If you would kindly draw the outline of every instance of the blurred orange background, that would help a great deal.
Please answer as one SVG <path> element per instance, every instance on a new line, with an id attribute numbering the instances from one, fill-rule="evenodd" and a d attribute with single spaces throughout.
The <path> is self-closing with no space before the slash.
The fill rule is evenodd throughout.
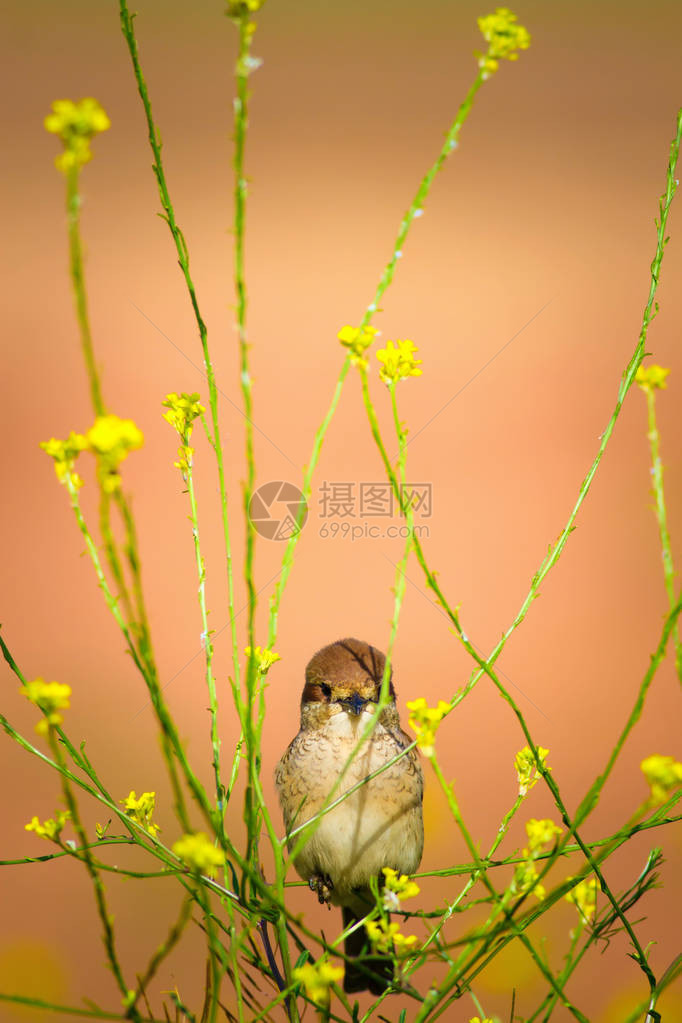
<path id="1" fill-rule="evenodd" d="M 681 92 L 679 53 L 682 9 L 677 2 L 535 3 L 516 11 L 533 36 L 532 48 L 489 80 L 409 239 L 376 323 L 385 338 L 413 338 L 423 362 L 423 376 L 399 387 L 401 414 L 411 430 L 407 478 L 433 484 L 426 554 L 476 647 L 487 653 L 512 621 L 550 544 L 564 526 L 615 403 L 620 377 L 637 341 L 655 246 L 655 217 Z M 70 683 L 69 735 L 81 739 L 113 793 L 155 789 L 165 841 L 176 837 L 157 734 L 143 688 L 103 602 L 67 502 L 38 441 L 88 427 L 91 415 L 69 285 L 62 178 L 52 164 L 58 145 L 41 127 L 53 98 L 95 96 L 113 121 L 83 175 L 83 224 L 93 331 L 108 407 L 142 427 L 147 443 L 124 466 L 139 526 L 146 591 L 162 680 L 197 771 L 210 786 L 210 752 L 192 544 L 172 434 L 159 405 L 168 390 L 207 392 L 197 334 L 167 229 L 161 219 L 142 113 L 117 18 L 117 4 L 37 2 L 8 11 L 2 63 L 7 114 L 3 225 L 4 588 L 2 633 L 24 673 Z M 270 0 L 259 16 L 254 51 L 265 63 L 251 79 L 247 265 L 258 479 L 299 481 L 342 361 L 336 331 L 361 319 L 393 244 L 399 221 L 474 75 L 481 4 L 440 0 L 319 3 Z M 668 609 L 650 487 L 645 397 L 632 391 L 563 557 L 499 662 L 572 811 L 600 771 L 633 703 Z M 243 608 L 241 482 L 245 475 L 231 263 L 231 128 L 235 34 L 219 3 L 140 2 L 137 33 L 178 220 L 185 233 L 221 390 L 239 591 L 236 607 Z M 281 612 L 277 664 L 271 673 L 262 774 L 276 821 L 273 767 L 296 729 L 304 665 L 317 647 L 351 634 L 386 648 L 400 539 L 321 537 L 320 484 L 382 480 L 382 469 L 351 372 L 320 459 L 310 510 Z M 119 994 L 106 968 L 89 882 L 77 863 L 63 861 L 1 870 L 0 992 L 33 994 L 73 1005 L 86 995 L 116 1012 Z M 439 733 L 439 750 L 470 830 L 485 851 L 517 793 L 513 759 L 525 741 L 509 708 L 484 678 Z M 412 560 L 394 661 L 399 702 L 447 699 L 469 678 L 471 663 L 429 595 Z M 659 299 L 646 350 L 673 372 L 658 404 L 673 553 L 680 564 L 682 215 L 674 203 Z M 679 686 L 670 656 L 657 674 L 644 714 L 582 834 L 592 841 L 617 829 L 647 795 L 638 762 L 653 751 L 682 757 Z M 677 825 L 638 836 L 608 862 L 605 876 L 617 891 L 633 883 L 654 844 L 664 849 L 663 882 L 630 915 L 659 975 L 679 951 L 682 831 Z M 210 450 L 197 430 L 195 463 L 216 650 L 224 757 L 229 759 L 237 734 L 227 683 L 229 648 L 220 519 Z M 4 816 L 1 857 L 8 860 L 50 851 L 23 827 L 33 814 L 48 818 L 60 804 L 57 778 L 6 738 L 0 744 Z M 179 894 L 170 880 L 124 881 L 106 877 L 127 974 L 144 965 L 177 913 Z M 645 982 L 620 934 L 602 955 L 593 950 L 566 989 L 594 1023 L 617 1023 L 647 994 Z M 529 1016 L 546 990 L 524 950 L 514 948 L 482 974 L 474 988 L 487 1013 L 508 1020 L 514 987 L 517 1013 Z M 432 777 L 427 777 L 425 871 L 468 858 Z M 197 931 L 165 965 L 156 990 L 178 987 L 186 1003 L 196 1003 L 204 975 L 200 935 Z M 258 637 L 265 642 L 268 599 L 284 545 L 261 540 L 257 549 Z M 559 969 L 576 912 L 564 902 L 544 919 L 548 960 Z M 3 712 L 29 738 L 36 718 L 3 665 Z M 537 785 L 501 851 L 523 844 L 523 819 L 553 815 L 550 796 Z M 338 925 L 300 888 L 292 903 L 330 934 Z M 423 884 L 423 906 L 440 905 L 461 887 L 456 878 Z M 658 1004 L 665 1023 L 682 1019 L 682 988 L 678 982 Z M 374 370 L 374 395 L 386 432 L 391 429 L 387 396 Z M 1 1020 L 41 1019 L 41 1014 L 0 1004 Z M 466 996 L 445 1017 L 460 1023 L 476 1013 Z M 94 480 L 87 475 L 82 502 L 95 524 Z M 230 805 L 227 827 L 239 839 L 242 813 Z M 109 863 L 140 864 L 129 852 L 112 850 Z M 83 817 L 93 830 L 100 808 L 83 802 Z"/>

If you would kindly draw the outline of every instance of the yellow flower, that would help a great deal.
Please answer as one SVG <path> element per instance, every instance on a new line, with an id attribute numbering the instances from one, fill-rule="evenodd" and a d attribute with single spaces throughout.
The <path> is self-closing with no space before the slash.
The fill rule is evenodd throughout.
<path id="1" fill-rule="evenodd" d="M 664 368 L 658 365 L 652 365 L 647 368 L 640 364 L 635 375 L 635 381 L 644 391 L 651 391 L 655 389 L 667 389 L 667 378 L 670 373 L 670 369 Z"/>
<path id="2" fill-rule="evenodd" d="M 401 900 L 414 897 L 420 892 L 419 886 L 406 875 L 402 874 L 391 868 L 386 867 L 381 869 L 385 879 L 383 895 L 383 902 L 384 908 L 391 912 L 396 912 L 400 911 Z"/>
<path id="3" fill-rule="evenodd" d="M 130 451 L 142 448 L 145 437 L 132 420 L 122 419 L 115 415 L 98 416 L 93 426 L 87 431 L 86 438 L 88 447 L 98 458 L 98 473 L 101 485 L 106 492 L 112 493 L 120 488 L 119 464 L 127 457 Z"/>
<path id="4" fill-rule="evenodd" d="M 204 413 L 205 409 L 199 400 L 199 394 L 195 392 L 190 394 L 183 392 L 179 395 L 172 391 L 161 404 L 169 409 L 163 416 L 176 431 L 183 442 L 178 450 L 179 460 L 173 464 L 181 470 L 182 474 L 186 477 L 191 468 L 194 449 L 189 444 L 189 439 L 192 433 L 194 420 Z"/>
<path id="5" fill-rule="evenodd" d="M 71 817 L 70 811 L 57 811 L 54 819 L 50 818 L 41 824 L 37 816 L 33 816 L 31 822 L 25 825 L 25 830 L 35 832 L 37 836 L 50 840 L 57 841 L 65 824 Z"/>
<path id="6" fill-rule="evenodd" d="M 59 725 L 63 719 L 59 711 L 63 709 L 68 709 L 70 705 L 69 700 L 71 693 L 71 686 L 54 682 L 47 683 L 42 678 L 38 678 L 25 684 L 20 690 L 28 699 L 42 710 L 46 716 L 36 726 L 36 731 L 40 734 L 47 734 L 50 725 Z"/>
<path id="7" fill-rule="evenodd" d="M 80 452 L 86 449 L 88 445 L 85 437 L 72 431 L 66 440 L 60 440 L 53 437 L 49 441 L 41 442 L 39 446 L 54 460 L 55 471 L 59 481 L 65 483 L 69 480 L 77 490 L 82 486 L 82 481 L 79 475 L 73 471 L 73 465 Z"/>
<path id="8" fill-rule="evenodd" d="M 224 851 L 216 847 L 204 832 L 193 834 L 186 834 L 172 846 L 173 853 L 179 858 L 194 872 L 201 873 L 213 876 L 218 868 L 224 865 L 225 861 Z"/>
<path id="9" fill-rule="evenodd" d="M 148 833 L 154 837 L 160 829 L 158 825 L 152 822 L 152 817 L 155 806 L 155 792 L 143 792 L 138 799 L 133 789 L 125 799 L 120 801 L 125 807 L 126 815 L 141 825 Z"/>
<path id="10" fill-rule="evenodd" d="M 524 797 L 537 782 L 541 776 L 536 766 L 536 762 L 532 752 L 528 746 L 526 746 L 516 754 L 515 763 L 519 785 L 519 795 Z M 546 760 L 549 750 L 540 746 L 537 749 L 539 762 L 542 767 L 549 770 L 546 766 Z"/>
<path id="11" fill-rule="evenodd" d="M 493 1023 L 493 1019 L 486 1017 L 483 1019 L 477 1016 L 470 1019 L 469 1023 Z"/>
<path id="12" fill-rule="evenodd" d="M 676 788 L 682 784 L 682 763 L 675 761 L 672 756 L 652 755 L 642 761 L 640 766 L 651 789 L 651 793 L 649 801 L 650 805 L 656 805 L 665 802 L 672 790 Z"/>
<path id="13" fill-rule="evenodd" d="M 330 988 L 333 984 L 342 980 L 344 973 L 344 969 L 340 967 L 334 967 L 326 960 L 320 960 L 316 963 L 306 962 L 300 967 L 294 969 L 293 974 L 294 979 L 302 984 L 308 997 L 319 1006 L 326 1007 L 330 999 Z"/>
<path id="14" fill-rule="evenodd" d="M 69 100 L 57 100 L 52 103 L 52 112 L 45 117 L 44 124 L 47 131 L 57 135 L 64 145 L 64 152 L 56 158 L 56 167 L 65 172 L 72 168 L 79 168 L 91 159 L 90 142 L 93 136 L 110 128 L 110 120 L 103 108 L 95 99 L 88 97 L 76 102 Z"/>
<path id="15" fill-rule="evenodd" d="M 582 880 L 570 891 L 564 896 L 565 900 L 574 904 L 579 913 L 583 923 L 589 923 L 595 912 L 597 892 L 600 887 L 598 880 L 595 876 L 591 876 Z"/>
<path id="16" fill-rule="evenodd" d="M 513 61 L 518 59 L 518 50 L 524 50 L 530 46 L 531 38 L 525 27 L 517 24 L 517 16 L 507 8 L 497 8 L 493 14 L 477 18 L 478 26 L 489 46 L 487 54 L 477 54 L 479 66 L 483 71 L 485 78 L 498 69 L 500 59 L 505 59 Z"/>
<path id="17" fill-rule="evenodd" d="M 262 675 L 266 675 L 272 665 L 281 659 L 281 655 L 268 648 L 263 648 L 256 646 L 254 650 L 254 656 L 258 672 Z M 247 658 L 251 659 L 251 647 L 247 645 L 244 649 L 244 653 Z"/>
<path id="18" fill-rule="evenodd" d="M 406 704 L 410 712 L 409 725 L 416 733 L 418 746 L 427 757 L 433 756 L 434 751 L 435 733 L 440 722 L 450 709 L 450 705 L 444 701 L 439 701 L 437 707 L 429 708 L 424 698 L 419 698 Z"/>
<path id="19" fill-rule="evenodd" d="M 143 434 L 131 419 L 121 419 L 115 415 L 105 415 L 97 418 L 94 424 L 86 434 L 86 439 L 90 450 L 115 466 L 125 459 L 130 451 L 141 448 L 144 442 Z"/>
<path id="20" fill-rule="evenodd" d="M 180 469 L 182 474 L 186 477 L 189 472 L 192 465 L 192 459 L 195 449 L 188 445 L 181 445 L 178 449 L 178 461 L 173 463 L 176 468 Z"/>
<path id="21" fill-rule="evenodd" d="M 563 831 L 550 819 L 530 819 L 525 825 L 528 838 L 528 846 L 523 851 L 524 860 L 516 865 L 514 874 L 511 884 L 511 891 L 515 894 L 525 894 L 531 891 L 541 901 L 545 898 L 546 892 L 545 886 L 537 882 L 538 873 L 534 861 L 537 855 L 542 851 L 543 847 L 553 841 Z"/>
<path id="22" fill-rule="evenodd" d="M 382 918 L 375 921 L 368 921 L 364 924 L 372 945 L 379 951 L 388 953 L 393 952 L 397 955 L 406 953 L 419 941 L 415 935 L 402 935 L 398 923 L 390 923 Z"/>
<path id="23" fill-rule="evenodd" d="M 350 350 L 350 356 L 352 364 L 357 366 L 368 367 L 368 362 L 364 357 L 364 353 L 368 347 L 372 344 L 374 337 L 377 333 L 377 329 L 370 326 L 366 326 L 362 329 L 346 325 L 339 331 L 337 336 L 343 346 Z"/>
<path id="24" fill-rule="evenodd" d="M 549 844 L 557 836 L 562 835 L 562 829 L 555 824 L 551 819 L 531 819 L 525 824 L 528 837 L 528 849 L 531 854 L 541 850 L 543 846 Z"/>
<path id="25" fill-rule="evenodd" d="M 421 364 L 422 360 L 414 358 L 414 353 L 418 350 L 411 340 L 396 340 L 395 345 L 391 340 L 387 341 L 385 348 L 377 351 L 377 357 L 382 364 L 380 376 L 385 383 L 390 384 L 412 376 L 418 376 L 422 374 L 422 370 L 418 368 Z"/>
<path id="26" fill-rule="evenodd" d="M 403 899 L 411 898 L 419 894 L 420 890 L 418 885 L 406 875 L 400 874 L 395 870 L 391 868 L 386 867 L 381 869 L 385 879 L 385 887 L 394 892 Z"/>
<path id="27" fill-rule="evenodd" d="M 63 482 L 70 481 L 78 490 L 82 485 L 82 480 L 73 470 L 74 462 L 82 450 L 90 450 L 98 458 L 98 475 L 104 490 L 111 493 L 120 488 L 120 477 L 118 473 L 118 466 L 127 456 L 129 452 L 143 446 L 144 436 L 131 419 L 124 420 L 115 415 L 104 415 L 96 418 L 94 425 L 84 435 L 71 432 L 66 440 L 51 439 L 39 445 L 54 459 L 57 478 Z"/>
<path id="28" fill-rule="evenodd" d="M 204 413 L 205 409 L 199 399 L 200 395 L 196 392 L 190 394 L 183 392 L 179 395 L 174 392 L 170 392 L 162 403 L 169 411 L 163 414 L 163 418 L 172 426 L 181 437 L 188 439 L 192 431 L 194 420 Z"/>
<path id="29" fill-rule="evenodd" d="M 527 858 L 516 866 L 511 886 L 512 893 L 521 895 L 532 891 L 540 901 L 544 900 L 546 893 L 545 887 L 537 882 L 538 873 L 534 862 L 532 858 Z"/>

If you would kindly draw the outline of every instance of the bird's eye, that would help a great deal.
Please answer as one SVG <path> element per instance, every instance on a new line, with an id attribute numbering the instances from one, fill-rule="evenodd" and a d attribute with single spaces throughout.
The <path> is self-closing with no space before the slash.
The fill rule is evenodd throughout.
<path id="1" fill-rule="evenodd" d="M 328 700 L 331 698 L 331 688 L 329 684 L 325 683 L 321 683 L 320 688 L 325 698 Z"/>

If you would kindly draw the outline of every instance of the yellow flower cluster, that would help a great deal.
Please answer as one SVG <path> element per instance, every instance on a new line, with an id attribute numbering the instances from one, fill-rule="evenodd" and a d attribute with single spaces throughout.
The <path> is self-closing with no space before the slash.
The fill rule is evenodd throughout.
<path id="1" fill-rule="evenodd" d="M 126 815 L 137 822 L 154 838 L 160 829 L 158 825 L 152 822 L 152 817 L 155 806 L 155 792 L 143 792 L 138 799 L 134 789 L 129 794 L 125 799 L 120 801 L 125 808 Z"/>
<path id="2" fill-rule="evenodd" d="M 183 392 L 179 394 L 172 392 L 167 395 L 161 406 L 168 408 L 169 411 L 163 414 L 163 418 L 182 436 L 191 434 L 194 420 L 204 413 L 205 409 L 199 400 L 200 395 L 196 392 L 190 394 Z"/>
<path id="3" fill-rule="evenodd" d="M 89 450 L 98 457 L 98 475 L 102 488 L 108 493 L 113 493 L 120 488 L 121 483 L 118 467 L 131 451 L 141 448 L 144 442 L 143 434 L 131 419 L 121 419 L 115 415 L 99 416 L 86 435 Z"/>
<path id="4" fill-rule="evenodd" d="M 263 648 L 256 646 L 254 650 L 254 656 L 258 672 L 262 675 L 266 675 L 272 665 L 281 659 L 281 655 L 268 648 Z M 247 658 L 251 658 L 251 647 L 246 645 L 244 652 Z"/>
<path id="5" fill-rule="evenodd" d="M 671 792 L 682 784 L 682 763 L 674 760 L 673 756 L 652 755 L 642 761 L 640 766 L 651 789 L 651 793 L 649 801 L 650 805 L 656 805 L 664 803 Z"/>
<path id="6" fill-rule="evenodd" d="M 411 898 L 419 894 L 420 890 L 418 885 L 406 875 L 400 874 L 395 870 L 391 868 L 386 867 L 381 869 L 385 879 L 385 886 L 403 899 Z"/>
<path id="7" fill-rule="evenodd" d="M 380 377 L 388 385 L 409 377 L 422 375 L 422 371 L 419 367 L 423 360 L 415 359 L 414 354 L 418 350 L 411 340 L 398 340 L 394 343 L 388 339 L 385 348 L 377 351 L 377 358 L 382 364 L 380 371 Z"/>
<path id="8" fill-rule="evenodd" d="M 667 389 L 667 378 L 670 373 L 670 369 L 664 368 L 658 365 L 652 365 L 647 368 L 640 364 L 635 375 L 635 381 L 644 391 L 651 391 L 655 389 Z"/>
<path id="9" fill-rule="evenodd" d="M 541 776 L 537 768 L 535 759 L 531 750 L 528 746 L 526 746 L 516 754 L 515 760 L 515 764 L 519 785 L 519 796 L 525 796 L 533 788 Z M 549 770 L 546 766 L 546 760 L 549 750 L 540 746 L 537 749 L 539 762 L 542 767 Z"/>
<path id="10" fill-rule="evenodd" d="M 533 858 L 528 858 L 516 865 L 511 887 L 511 893 L 521 895 L 532 891 L 540 902 L 545 899 L 546 892 L 545 886 L 537 882 L 538 873 Z"/>
<path id="11" fill-rule="evenodd" d="M 511 888 L 512 892 L 519 894 L 524 894 L 532 890 L 538 899 L 542 901 L 545 897 L 546 892 L 543 885 L 536 882 L 538 874 L 534 861 L 537 855 L 543 851 L 543 847 L 552 842 L 563 831 L 550 819 L 530 819 L 525 825 L 529 844 L 523 850 L 524 861 L 516 866 Z"/>
<path id="12" fill-rule="evenodd" d="M 303 985 L 307 995 L 315 1004 L 324 1008 L 330 1003 L 330 987 L 335 983 L 341 981 L 344 975 L 344 969 L 340 967 L 334 967 L 326 960 L 320 960 L 316 963 L 306 962 L 300 967 L 294 969 L 293 974 L 294 979 Z"/>
<path id="13" fill-rule="evenodd" d="M 193 429 L 194 420 L 203 414 L 205 410 L 199 399 L 199 394 L 195 392 L 190 394 L 183 392 L 179 395 L 172 391 L 161 404 L 170 411 L 164 413 L 164 417 L 177 432 L 182 443 L 178 450 L 179 460 L 173 464 L 186 476 L 191 467 L 194 450 L 188 443 Z"/>
<path id="14" fill-rule="evenodd" d="M 40 447 L 54 460 L 55 471 L 59 481 L 65 483 L 69 481 L 78 490 L 82 485 L 82 481 L 79 475 L 73 471 L 74 463 L 80 452 L 87 448 L 87 441 L 83 435 L 72 432 L 66 440 L 52 438 L 48 441 L 40 443 Z"/>
<path id="15" fill-rule="evenodd" d="M 62 830 L 66 822 L 70 819 L 71 815 L 70 811 L 57 811 L 54 819 L 51 818 L 46 820 L 41 824 L 37 816 L 33 816 L 31 822 L 25 825 L 25 830 L 34 832 L 39 837 L 54 841 L 58 841 Z"/>
<path id="16" fill-rule="evenodd" d="M 543 846 L 547 845 L 552 842 L 554 838 L 562 834 L 562 829 L 558 826 L 550 819 L 530 819 L 525 825 L 528 838 L 528 850 L 531 854 L 541 850 Z"/>
<path id="17" fill-rule="evenodd" d="M 570 891 L 564 896 L 565 900 L 574 904 L 578 910 L 583 923 L 589 923 L 595 912 L 597 893 L 600 887 L 598 880 L 595 876 L 591 876 L 582 880 Z"/>
<path id="18" fill-rule="evenodd" d="M 364 356 L 365 351 L 372 343 L 374 338 L 377 333 L 377 329 L 370 326 L 366 326 L 362 328 L 345 325 L 338 333 L 337 337 L 343 346 L 349 349 L 351 361 L 353 365 L 360 366 L 367 369 L 368 363 Z"/>
<path id="19" fill-rule="evenodd" d="M 531 40 L 530 35 L 525 27 L 517 24 L 517 17 L 509 8 L 500 7 L 492 14 L 478 18 L 478 26 L 489 47 L 486 54 L 477 54 L 479 65 L 482 69 L 485 77 L 498 69 L 500 58 L 513 61 L 518 59 L 518 50 L 524 50 L 529 48 Z"/>
<path id="20" fill-rule="evenodd" d="M 378 951 L 388 953 L 395 952 L 396 955 L 406 954 L 419 941 L 415 935 L 402 935 L 398 923 L 390 923 L 385 918 L 373 921 L 367 921 L 365 925 L 366 930 L 372 944 Z"/>
<path id="21" fill-rule="evenodd" d="M 420 892 L 419 886 L 406 875 L 400 874 L 394 869 L 386 867 L 381 869 L 385 879 L 383 895 L 383 907 L 390 912 L 399 912 L 402 900 L 414 897 Z"/>
<path id="22" fill-rule="evenodd" d="M 98 463 L 98 475 L 103 489 L 108 493 L 112 493 L 120 488 L 120 478 L 117 466 L 126 458 L 130 451 L 141 448 L 144 442 L 143 434 L 131 419 L 120 419 L 116 414 L 97 417 L 94 424 L 85 435 L 71 432 L 68 438 L 64 441 L 53 438 L 39 445 L 54 461 L 58 479 L 63 482 L 69 481 L 78 489 L 82 484 L 82 480 L 73 470 L 74 461 L 81 451 L 88 450 L 97 456 Z"/>
<path id="23" fill-rule="evenodd" d="M 486 1017 L 483 1019 L 477 1016 L 470 1019 L 469 1023 L 493 1023 L 493 1019 Z"/>
<path id="24" fill-rule="evenodd" d="M 441 720 L 448 713 L 450 706 L 447 702 L 440 700 L 437 707 L 429 708 L 424 698 L 419 698 L 406 704 L 410 712 L 409 725 L 416 733 L 418 746 L 427 757 L 433 756 L 436 731 Z"/>
<path id="25" fill-rule="evenodd" d="M 51 726 L 61 724 L 63 718 L 59 711 L 70 708 L 69 699 L 71 695 L 71 686 L 55 682 L 45 682 L 42 678 L 38 678 L 25 684 L 20 690 L 28 699 L 42 710 L 46 716 L 37 723 L 35 730 L 40 734 L 46 734 Z"/>
<path id="26" fill-rule="evenodd" d="M 218 868 L 222 867 L 225 862 L 225 855 L 223 851 L 215 846 L 205 833 L 201 832 L 193 834 L 186 834 L 172 846 L 173 853 L 179 858 L 194 872 L 213 876 Z"/>
<path id="27" fill-rule="evenodd" d="M 45 117 L 44 124 L 47 131 L 58 136 L 64 145 L 64 152 L 57 157 L 55 162 L 58 169 L 65 172 L 73 168 L 79 168 L 91 159 L 90 140 L 97 134 L 110 128 L 110 120 L 103 108 L 95 99 L 88 97 L 76 102 L 69 100 L 57 100 L 52 103 L 52 112 Z"/>
<path id="28" fill-rule="evenodd" d="M 87 431 L 86 438 L 89 449 L 111 465 L 116 466 L 126 458 L 130 451 L 141 448 L 144 441 L 143 434 L 131 419 L 122 419 L 115 415 L 104 415 L 96 418 L 95 424 Z"/>

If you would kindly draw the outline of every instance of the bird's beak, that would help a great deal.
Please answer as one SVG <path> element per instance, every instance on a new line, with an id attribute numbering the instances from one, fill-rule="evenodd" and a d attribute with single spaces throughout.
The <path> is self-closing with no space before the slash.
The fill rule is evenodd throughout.
<path id="1" fill-rule="evenodd" d="M 346 710 L 350 713 L 359 716 L 363 711 L 368 701 L 356 692 L 352 697 L 340 701 Z"/>

